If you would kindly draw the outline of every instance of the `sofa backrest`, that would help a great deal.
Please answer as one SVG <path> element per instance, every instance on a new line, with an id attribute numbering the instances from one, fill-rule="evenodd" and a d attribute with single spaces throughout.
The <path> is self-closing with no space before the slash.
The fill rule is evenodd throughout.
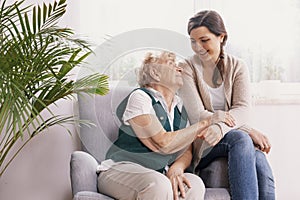
<path id="1" fill-rule="evenodd" d="M 108 94 L 103 96 L 99 95 L 93 95 L 81 94 L 78 96 L 78 100 L 79 116 L 81 120 L 87 120 L 93 123 L 96 126 L 91 126 L 81 125 L 80 127 L 79 134 L 82 146 L 82 150 L 89 153 L 96 158 L 98 162 L 100 162 L 105 159 L 105 155 L 108 149 L 111 145 L 116 139 L 118 135 L 118 130 L 120 123 L 116 115 L 116 109 L 119 104 L 135 87 L 119 87 L 111 88 Z"/>

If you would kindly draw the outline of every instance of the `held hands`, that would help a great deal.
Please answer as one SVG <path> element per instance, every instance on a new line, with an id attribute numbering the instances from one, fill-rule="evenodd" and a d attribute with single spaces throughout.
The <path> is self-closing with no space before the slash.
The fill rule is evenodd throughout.
<path id="1" fill-rule="evenodd" d="M 235 119 L 233 117 L 230 113 L 226 111 L 219 110 L 217 111 L 212 115 L 210 119 L 211 119 L 211 124 L 214 124 L 219 122 L 223 122 L 228 125 L 228 126 L 233 127 L 237 124 L 235 124 Z"/>
<path id="2" fill-rule="evenodd" d="M 257 130 L 253 129 L 249 132 L 249 135 L 252 139 L 255 146 L 260 150 L 264 152 L 269 153 L 271 148 L 271 145 L 268 139 L 264 134 Z"/>
<path id="3" fill-rule="evenodd" d="M 231 127 L 234 127 L 235 125 L 235 119 L 231 116 L 229 112 L 218 110 L 210 117 L 208 119 L 210 126 L 207 128 L 201 131 L 197 136 L 199 138 L 204 140 L 211 146 L 215 146 L 222 138 L 222 133 L 221 128 L 215 124 L 219 122 L 223 122 L 227 125 Z"/>
<path id="4" fill-rule="evenodd" d="M 178 200 L 179 199 L 179 195 L 183 198 L 185 198 L 187 188 L 191 188 L 191 184 L 189 180 L 185 177 L 184 172 L 185 171 L 181 168 L 170 167 L 166 175 L 170 179 L 173 191 L 174 199 L 174 200 Z"/>
<path id="5" fill-rule="evenodd" d="M 200 132 L 197 136 L 199 138 L 206 141 L 210 146 L 215 146 L 222 138 L 223 137 L 222 132 L 219 126 L 215 124 L 213 124 L 206 129 Z"/>

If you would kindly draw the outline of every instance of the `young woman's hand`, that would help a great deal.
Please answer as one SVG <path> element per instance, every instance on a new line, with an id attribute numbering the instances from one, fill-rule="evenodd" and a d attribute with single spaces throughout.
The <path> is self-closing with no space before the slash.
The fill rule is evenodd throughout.
<path id="1" fill-rule="evenodd" d="M 191 188 L 191 184 L 189 180 L 185 177 L 184 172 L 185 171 L 181 168 L 172 167 L 171 165 L 166 175 L 170 179 L 173 191 L 174 200 L 178 200 L 180 195 L 183 198 L 185 198 L 187 188 Z"/>
<path id="2" fill-rule="evenodd" d="M 264 152 L 269 153 L 271 148 L 271 145 L 268 139 L 264 134 L 257 130 L 253 129 L 249 132 L 249 135 L 252 139 L 255 146 L 259 149 Z"/>
<path id="3" fill-rule="evenodd" d="M 219 122 L 223 122 L 228 125 L 228 126 L 233 127 L 237 124 L 235 124 L 235 119 L 233 117 L 229 112 L 225 111 L 223 111 L 219 110 L 215 112 L 211 117 L 211 124 L 217 123 Z"/>

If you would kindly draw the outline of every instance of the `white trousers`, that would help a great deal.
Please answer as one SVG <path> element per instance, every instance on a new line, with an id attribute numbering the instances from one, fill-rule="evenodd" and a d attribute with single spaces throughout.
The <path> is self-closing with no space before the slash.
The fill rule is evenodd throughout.
<path id="1" fill-rule="evenodd" d="M 121 162 L 113 164 L 113 166 L 100 172 L 98 179 L 98 189 L 100 193 L 105 194 L 119 200 L 173 200 L 173 192 L 170 180 L 163 174 L 153 170 L 144 167 L 138 164 L 129 162 Z M 205 187 L 200 177 L 190 173 L 184 173 L 191 183 L 192 187 L 190 188 L 186 188 L 186 195 L 185 200 L 204 200 Z M 179 199 L 184 199 L 180 197 Z"/>

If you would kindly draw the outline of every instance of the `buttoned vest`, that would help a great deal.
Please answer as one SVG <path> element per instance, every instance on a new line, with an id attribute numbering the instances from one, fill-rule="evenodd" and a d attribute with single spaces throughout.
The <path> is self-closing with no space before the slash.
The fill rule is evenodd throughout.
<path id="1" fill-rule="evenodd" d="M 154 152 L 142 143 L 136 135 L 133 130 L 130 126 L 123 123 L 122 117 L 128 102 L 129 94 L 119 105 L 117 109 L 116 113 L 119 119 L 122 123 L 119 129 L 119 134 L 117 139 L 112 145 L 109 149 L 106 155 L 106 159 L 111 159 L 116 162 L 123 161 L 128 161 L 132 162 L 137 163 L 143 166 L 157 171 L 162 172 L 167 165 L 171 165 L 175 160 L 182 152 L 181 151 L 170 154 L 166 154 L 158 152 Z M 144 88 L 137 88 L 143 91 L 149 95 L 152 101 L 152 105 L 158 119 L 166 131 L 171 131 L 171 126 L 168 119 L 166 112 L 162 106 L 159 101 L 156 101 L 152 94 L 148 89 Z M 186 127 L 187 121 L 187 114 L 185 109 L 183 106 L 181 112 L 179 110 L 177 106 L 174 109 L 174 113 L 173 130 L 175 131 Z"/>

